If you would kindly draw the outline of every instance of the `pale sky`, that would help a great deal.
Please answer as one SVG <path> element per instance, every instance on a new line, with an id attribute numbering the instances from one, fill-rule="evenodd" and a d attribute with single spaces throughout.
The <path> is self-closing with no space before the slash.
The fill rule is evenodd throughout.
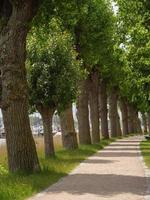
<path id="1" fill-rule="evenodd" d="M 112 3 L 112 7 L 115 14 L 117 14 L 118 10 L 118 8 L 117 4 L 113 1 Z"/>

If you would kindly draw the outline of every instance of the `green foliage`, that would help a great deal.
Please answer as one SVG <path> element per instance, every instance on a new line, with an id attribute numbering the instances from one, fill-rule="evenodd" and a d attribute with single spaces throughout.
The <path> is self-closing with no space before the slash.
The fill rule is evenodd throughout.
<path id="1" fill-rule="evenodd" d="M 113 87 L 117 87 L 119 89 L 121 83 L 124 78 L 125 74 L 125 72 L 124 70 L 126 65 L 126 61 L 124 55 L 124 50 L 116 45 L 118 44 L 116 43 L 113 48 L 112 54 L 108 64 L 104 65 L 101 66 L 101 71 L 100 69 L 101 77 L 101 78 L 107 82 L 109 88 Z"/>
<path id="2" fill-rule="evenodd" d="M 83 60 L 86 65 L 90 66 L 90 65 L 94 66 L 98 63 L 102 63 L 108 59 L 108 57 L 111 53 L 111 49 L 113 42 L 112 36 L 113 34 L 114 18 L 113 13 L 111 7 L 110 1 L 103 0 L 99 0 L 73 1 L 72 0 L 68 1 L 64 1 L 56 0 L 56 15 L 61 18 L 63 25 L 73 34 L 77 50 L 80 54 L 80 56 Z"/>
<path id="3" fill-rule="evenodd" d="M 84 64 L 83 65 L 89 73 L 96 67 L 95 71 L 96 70 L 100 71 L 102 69 L 98 69 L 98 66 L 109 65 L 110 68 L 116 64 L 116 60 L 113 57 L 114 51 L 113 47 L 115 43 L 114 35 L 115 31 L 115 25 L 116 19 L 113 13 L 112 9 L 111 0 L 87 0 L 83 1 L 75 0 L 65 0 L 61 1 L 61 0 L 50 1 L 50 2 L 46 0 L 41 7 L 37 17 L 35 18 L 34 25 L 36 28 L 40 28 L 41 24 L 46 30 L 50 19 L 53 15 L 59 19 L 60 26 L 62 30 L 68 30 L 71 34 L 73 38 L 76 50 L 79 53 L 78 58 L 82 59 Z M 51 7 L 52 12 L 48 12 L 48 7 Z M 116 71 L 111 69 L 110 69 L 110 71 Z"/>
<path id="4" fill-rule="evenodd" d="M 121 91 L 121 95 L 126 96 L 130 102 L 137 106 L 140 111 L 145 112 L 149 110 L 150 103 L 149 98 L 150 100 L 150 95 L 149 91 L 150 85 L 150 81 L 149 77 L 150 71 L 150 44 L 149 40 L 150 36 L 149 27 L 150 12 L 148 8 L 149 4 L 147 0 L 139 0 L 135 1 L 133 0 L 129 1 L 121 0 L 115 0 L 118 4 L 119 8 L 118 16 L 118 44 L 122 44 L 124 51 L 125 66 L 123 68 L 124 75 L 124 79 L 119 84 Z"/>
<path id="5" fill-rule="evenodd" d="M 78 93 L 78 82 L 80 79 L 82 74 L 80 69 L 81 63 L 76 59 L 77 55 L 73 48 L 72 39 L 69 33 L 65 31 L 61 31 L 60 25 L 58 20 L 52 19 L 46 30 L 42 27 L 38 28 L 34 28 L 30 34 L 28 40 L 28 77 L 30 101 L 32 105 L 44 105 L 49 106 L 52 108 L 56 108 L 60 110 L 64 109 L 67 105 L 75 100 Z"/>

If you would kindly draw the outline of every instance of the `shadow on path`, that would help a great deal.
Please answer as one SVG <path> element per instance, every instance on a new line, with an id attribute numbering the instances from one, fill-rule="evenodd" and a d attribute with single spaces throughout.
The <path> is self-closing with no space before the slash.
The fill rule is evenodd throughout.
<path id="1" fill-rule="evenodd" d="M 90 164 L 91 163 L 92 164 L 94 163 L 97 164 L 95 163 L 100 164 L 105 164 L 110 163 L 119 162 L 114 160 L 110 160 L 96 159 L 89 159 L 83 162 L 86 163 Z"/>
<path id="2" fill-rule="evenodd" d="M 69 176 L 61 182 L 56 186 L 51 188 L 48 192 L 52 192 L 56 193 L 65 192 L 73 194 L 77 194 L 82 195 L 86 193 L 93 194 L 101 196 L 110 196 L 125 193 L 130 193 L 138 195 L 144 195 L 146 190 L 146 178 L 144 177 L 133 176 L 129 176 L 110 174 L 75 174 Z M 94 185 L 95 187 L 92 186 Z"/>
<path id="3" fill-rule="evenodd" d="M 121 144 L 117 143 L 119 144 L 115 143 L 113 144 L 111 144 L 110 147 L 113 146 L 111 147 L 115 146 L 113 147 L 117 146 L 121 146 L 122 148 L 122 146 L 127 147 L 128 146 L 133 147 L 131 146 L 135 147 L 139 147 L 139 144 Z"/>
<path id="4" fill-rule="evenodd" d="M 142 141 L 140 140 L 131 140 L 133 141 L 125 140 L 120 140 L 119 142 L 119 139 L 117 143 L 140 143 Z"/>
<path id="5" fill-rule="evenodd" d="M 98 156 L 98 153 L 97 156 L 102 157 L 139 157 L 139 153 L 137 152 L 124 152 L 126 151 L 118 152 L 112 152 L 114 151 L 110 152 L 112 151 L 109 152 L 105 151 L 107 152 L 104 151 L 102 152 L 100 152 Z"/>
<path id="6" fill-rule="evenodd" d="M 127 152 L 125 151 L 130 151 L 134 150 L 135 151 L 139 150 L 138 146 L 137 148 L 106 148 L 102 151 L 122 151 Z"/>

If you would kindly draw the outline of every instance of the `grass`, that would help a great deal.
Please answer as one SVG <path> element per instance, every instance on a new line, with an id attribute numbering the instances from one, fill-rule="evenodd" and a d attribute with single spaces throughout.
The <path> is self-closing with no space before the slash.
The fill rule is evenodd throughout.
<path id="1" fill-rule="evenodd" d="M 150 141 L 142 141 L 140 145 L 142 154 L 145 162 L 148 167 L 150 168 Z"/>
<path id="2" fill-rule="evenodd" d="M 42 166 L 42 171 L 38 173 L 30 174 L 20 174 L 18 173 L 14 174 L 8 173 L 7 167 L 6 163 L 7 163 L 6 151 L 5 146 L 0 147 L 0 200 L 23 200 L 44 189 L 50 185 L 56 182 L 62 177 L 66 175 L 82 161 L 99 150 L 102 149 L 111 142 L 115 140 L 114 139 L 108 140 L 102 140 L 100 144 L 92 145 L 83 145 L 79 147 L 79 149 L 72 151 L 63 150 L 60 143 L 60 139 L 59 138 L 55 138 L 56 153 L 56 157 L 54 158 L 45 159 L 44 157 L 43 146 L 43 139 L 39 138 L 40 139 L 36 139 L 36 143 L 39 157 L 41 166 Z"/>

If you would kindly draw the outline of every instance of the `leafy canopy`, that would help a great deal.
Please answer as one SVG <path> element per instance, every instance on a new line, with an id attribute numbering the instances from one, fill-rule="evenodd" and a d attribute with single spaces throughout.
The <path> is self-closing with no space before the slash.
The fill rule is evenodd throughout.
<path id="1" fill-rule="evenodd" d="M 46 30 L 42 27 L 37 29 L 34 27 L 28 38 L 28 77 L 30 101 L 31 105 L 39 105 L 48 106 L 52 108 L 56 108 L 60 110 L 64 109 L 67 105 L 75 100 L 78 92 L 78 82 L 80 78 L 81 74 L 80 68 L 81 64 L 76 58 L 77 54 L 73 48 L 72 39 L 69 33 L 65 31 L 62 31 L 59 25 L 60 22 L 54 18 L 53 18 L 49 24 Z"/>
<path id="2" fill-rule="evenodd" d="M 119 8 L 118 19 L 118 33 L 120 36 L 120 43 L 124 44 L 125 50 L 125 58 L 127 62 L 126 71 L 126 78 L 124 84 L 122 83 L 121 87 L 122 91 L 124 90 L 129 100 L 137 106 L 140 111 L 144 112 L 150 109 L 150 75 L 149 77 L 150 71 L 150 30 L 149 32 L 150 26 L 150 4 L 149 0 L 138 0 L 134 1 L 134 0 L 129 1 L 121 0 L 117 0 Z"/>

